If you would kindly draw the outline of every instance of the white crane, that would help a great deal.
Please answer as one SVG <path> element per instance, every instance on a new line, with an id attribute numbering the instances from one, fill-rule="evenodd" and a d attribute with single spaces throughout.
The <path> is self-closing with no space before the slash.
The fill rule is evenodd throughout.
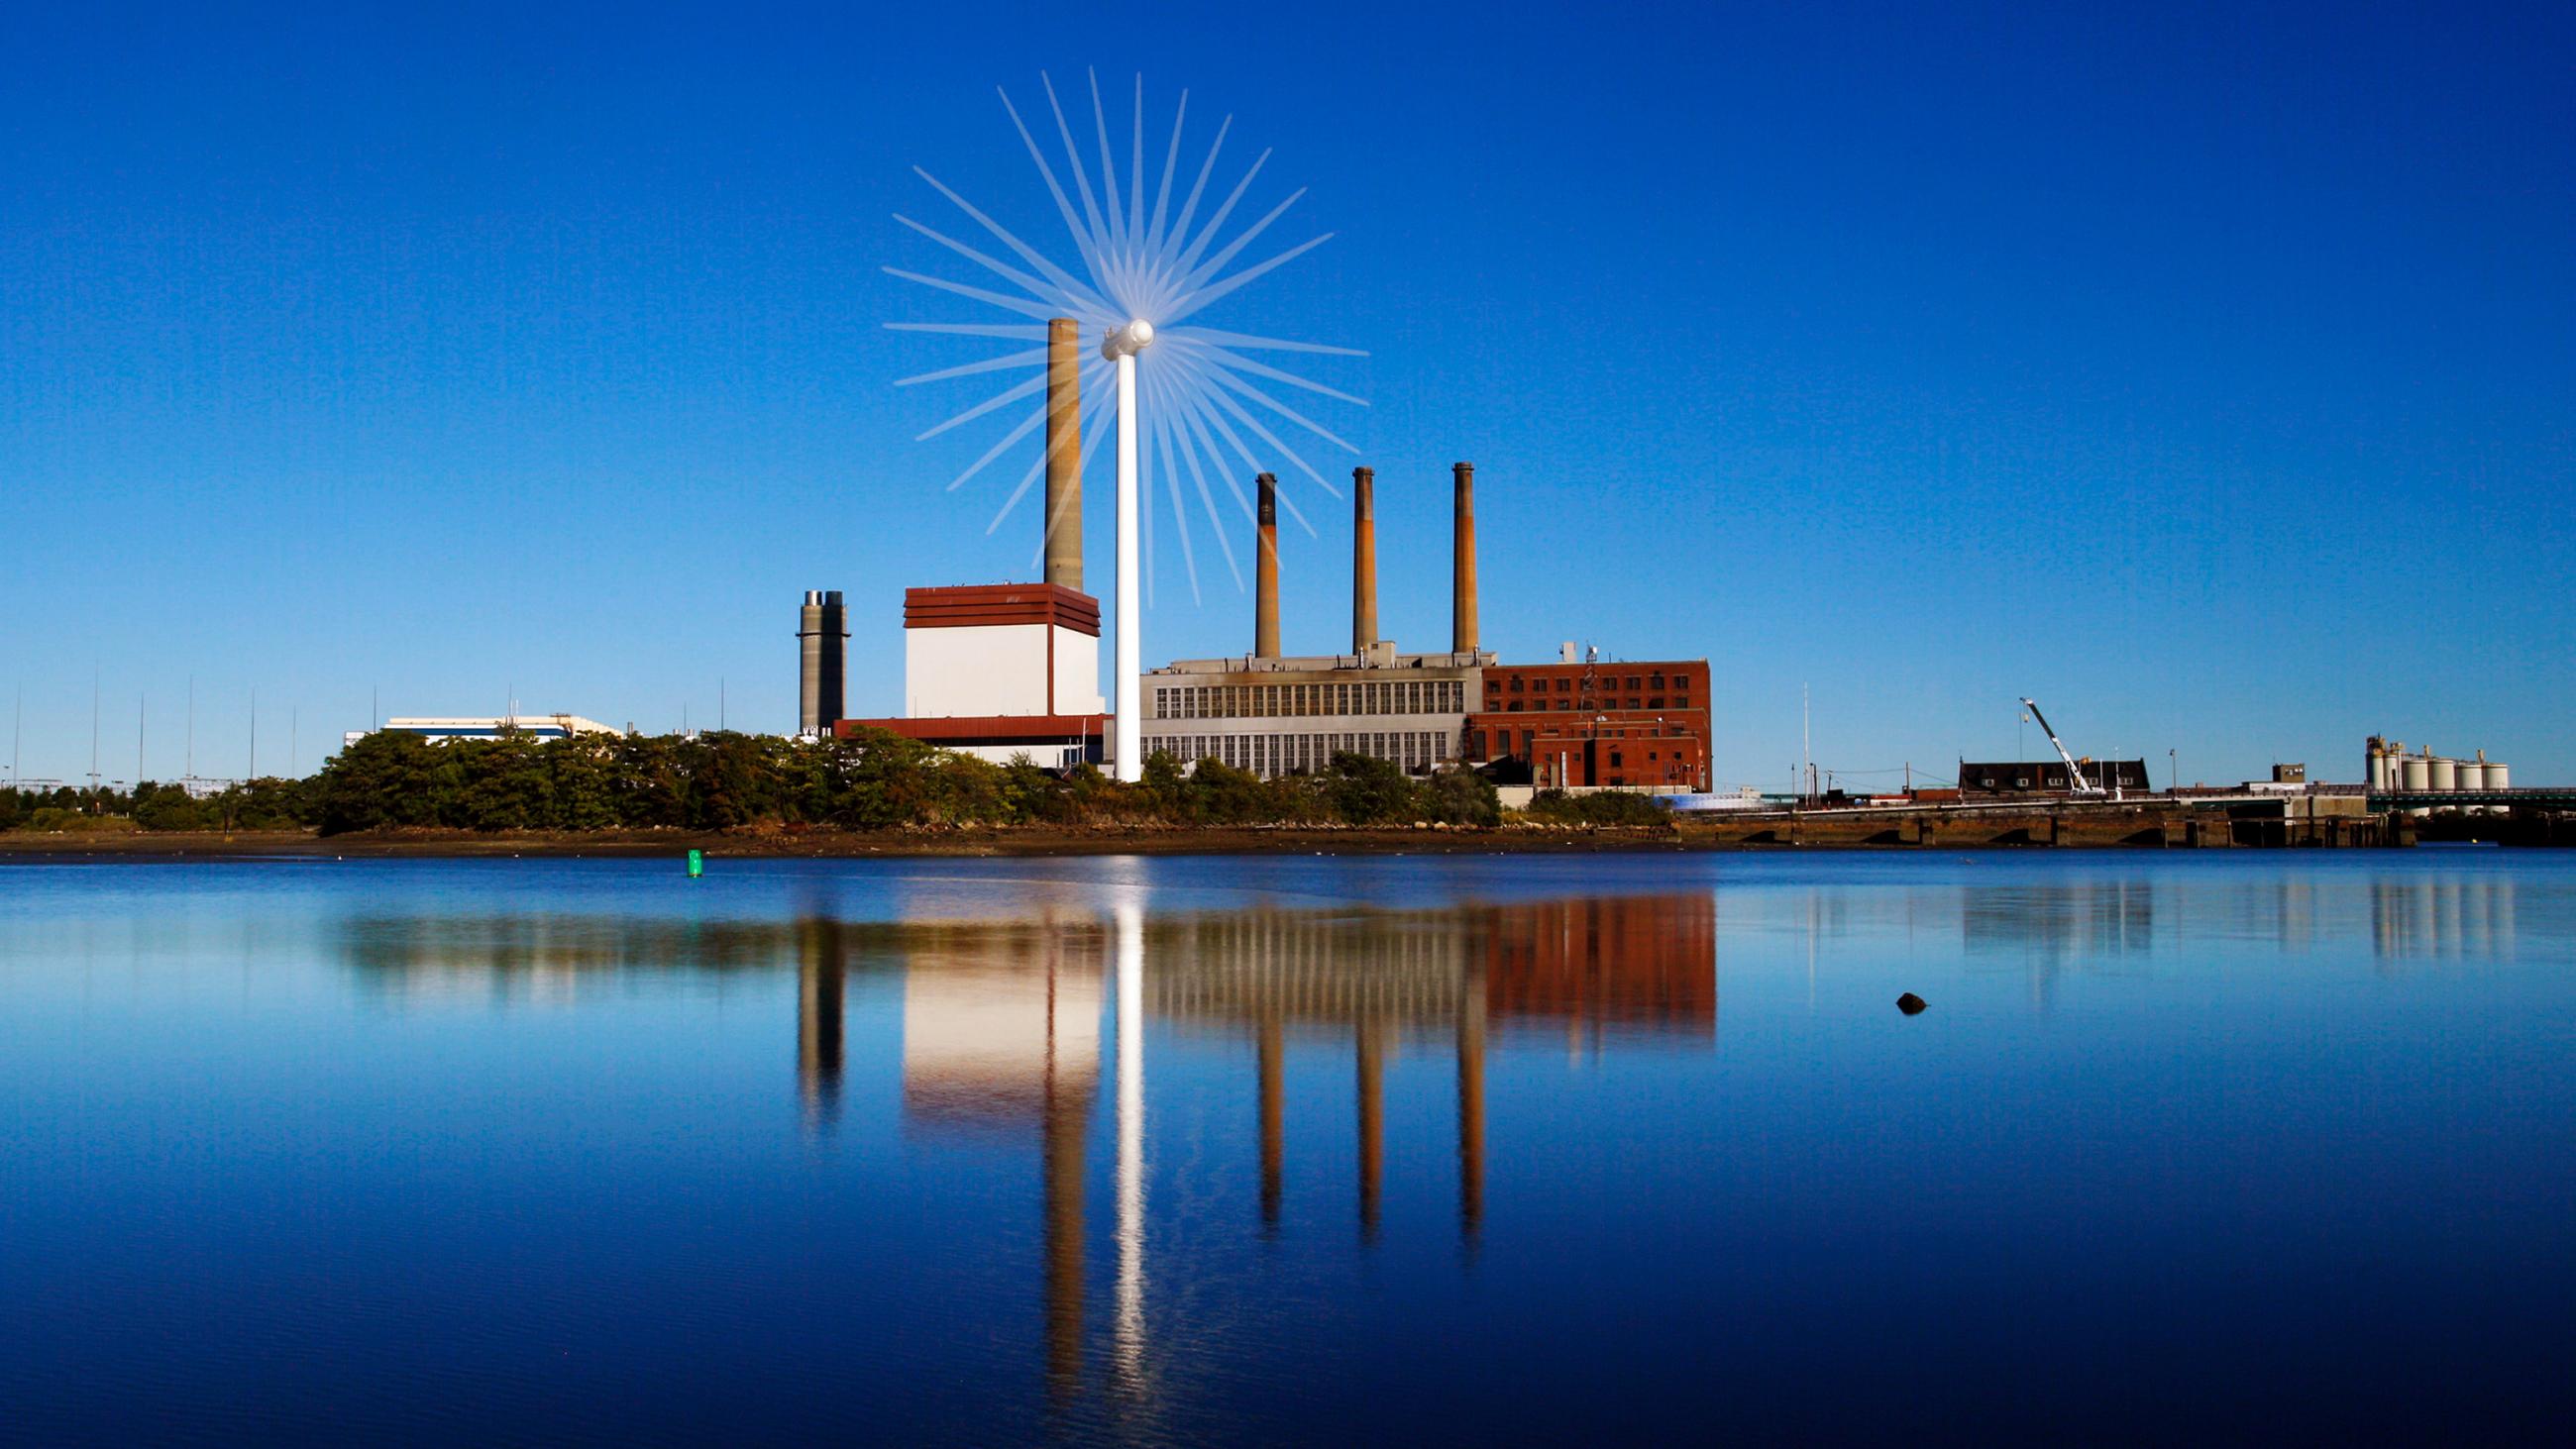
<path id="1" fill-rule="evenodd" d="M 2023 696 L 2020 702 L 2041 726 L 2069 772 L 2071 791 L 2074 795 L 2088 797 L 2102 796 L 2108 793 L 2102 786 L 2088 780 L 2082 768 L 2049 725 L 2035 700 Z"/>

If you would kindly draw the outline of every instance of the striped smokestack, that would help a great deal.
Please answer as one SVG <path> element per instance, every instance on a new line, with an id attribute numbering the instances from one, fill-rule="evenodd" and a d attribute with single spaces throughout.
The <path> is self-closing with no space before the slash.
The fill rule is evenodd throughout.
<path id="1" fill-rule="evenodd" d="M 1353 655 L 1365 655 L 1377 640 L 1376 553 L 1373 496 L 1373 469 L 1364 466 L 1353 469 L 1354 533 L 1353 578 Z"/>
<path id="2" fill-rule="evenodd" d="M 1044 533 L 1045 582 L 1083 591 L 1083 528 L 1080 463 L 1079 384 L 1081 345 L 1079 323 L 1073 318 L 1055 318 L 1048 323 L 1045 516 Z"/>
<path id="3" fill-rule="evenodd" d="M 1264 472 L 1257 475 L 1257 520 L 1258 524 L 1255 657 L 1275 660 L 1280 654 L 1276 525 L 1276 480 L 1273 474 Z"/>
<path id="4" fill-rule="evenodd" d="M 1478 596 L 1472 462 L 1454 463 L 1453 614 L 1453 653 L 1470 654 L 1478 649 Z"/>

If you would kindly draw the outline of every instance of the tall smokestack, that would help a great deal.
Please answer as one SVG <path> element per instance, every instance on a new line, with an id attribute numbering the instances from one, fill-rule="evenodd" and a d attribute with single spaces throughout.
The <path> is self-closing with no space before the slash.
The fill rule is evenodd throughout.
<path id="1" fill-rule="evenodd" d="M 842 592 L 836 591 L 806 591 L 801 609 L 798 634 L 800 646 L 799 733 L 812 737 L 827 734 L 844 715 L 847 626 Z"/>
<path id="2" fill-rule="evenodd" d="M 1258 524 L 1255 657 L 1275 660 L 1280 654 L 1276 520 L 1276 482 L 1274 474 L 1264 472 L 1257 475 L 1257 520 Z"/>
<path id="3" fill-rule="evenodd" d="M 1047 386 L 1045 520 L 1044 533 L 1045 582 L 1083 591 L 1083 528 L 1080 467 L 1079 384 L 1081 345 L 1079 322 L 1071 318 L 1056 318 L 1049 321 Z"/>
<path id="4" fill-rule="evenodd" d="M 1353 469 L 1354 531 L 1353 580 L 1353 655 L 1365 655 L 1377 640 L 1376 553 L 1373 495 L 1373 469 L 1364 466 Z"/>
<path id="5" fill-rule="evenodd" d="M 1454 463 L 1453 653 L 1468 654 L 1478 650 L 1478 596 L 1472 462 Z"/>

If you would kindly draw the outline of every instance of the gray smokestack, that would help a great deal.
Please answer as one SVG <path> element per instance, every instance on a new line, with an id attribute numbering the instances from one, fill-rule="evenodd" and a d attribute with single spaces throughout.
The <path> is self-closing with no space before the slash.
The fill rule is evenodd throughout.
<path id="1" fill-rule="evenodd" d="M 848 634 L 843 596 L 840 591 L 807 591 L 800 612 L 800 733 L 810 736 L 827 735 L 845 714 L 846 646 Z"/>
<path id="2" fill-rule="evenodd" d="M 1273 659 L 1280 657 L 1276 523 L 1276 482 L 1274 474 L 1266 472 L 1257 475 L 1257 497 L 1256 636 L 1254 654 L 1258 658 Z"/>
<path id="3" fill-rule="evenodd" d="M 1462 461 L 1454 464 L 1453 609 L 1453 653 L 1470 654 L 1479 648 L 1478 593 L 1472 463 Z"/>
<path id="4" fill-rule="evenodd" d="M 1354 533 L 1353 578 L 1353 655 L 1365 655 L 1378 638 L 1376 579 L 1376 542 L 1373 499 L 1373 469 L 1364 466 L 1353 469 Z"/>
<path id="5" fill-rule="evenodd" d="M 1079 407 L 1080 329 L 1075 319 L 1059 318 L 1049 321 L 1047 390 L 1044 550 L 1046 583 L 1083 591 L 1083 526 L 1081 488 Z"/>

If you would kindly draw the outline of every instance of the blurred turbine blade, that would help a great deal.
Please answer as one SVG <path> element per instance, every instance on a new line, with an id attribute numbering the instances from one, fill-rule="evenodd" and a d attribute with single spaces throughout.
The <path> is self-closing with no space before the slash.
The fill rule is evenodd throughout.
<path id="1" fill-rule="evenodd" d="M 1202 339 L 1199 349 L 1206 355 L 1233 370 L 1268 378 L 1362 407 L 1369 406 L 1366 400 L 1295 375 L 1241 355 L 1228 348 L 1206 345 Z"/>
<path id="2" fill-rule="evenodd" d="M 1096 76 L 1096 68 L 1087 68 L 1087 76 L 1093 102 L 1102 176 L 1102 195 L 1108 228 L 1106 236 L 1113 250 L 1126 241 L 1125 221 L 1111 144 L 1106 128 L 1104 108 Z"/>
<path id="3" fill-rule="evenodd" d="M 1206 376 L 1216 385 L 1260 404 L 1281 416 L 1305 428 L 1319 437 L 1356 455 L 1360 451 L 1348 443 L 1257 388 L 1235 376 L 1229 369 L 1219 366 L 1207 368 Z M 1326 483 L 1327 492 L 1333 491 L 1332 484 Z"/>
<path id="4" fill-rule="evenodd" d="M 1265 149 L 1176 262 L 1176 270 L 1186 274 L 1195 268 L 1198 257 L 1203 253 L 1272 153 Z"/>
<path id="5" fill-rule="evenodd" d="M 1184 291 L 1184 300 L 1219 274 L 1227 264 L 1307 193 L 1301 188 L 1291 194 L 1250 227 L 1189 273 L 1180 284 Z"/>
<path id="6" fill-rule="evenodd" d="M 1188 93 L 1185 88 L 1181 93 L 1166 162 L 1146 236 L 1147 248 L 1158 253 L 1164 248 L 1167 234 L 1164 228 L 1185 125 Z"/>
<path id="7" fill-rule="evenodd" d="M 893 217 L 901 224 L 989 270 L 1027 292 L 1033 299 L 1051 306 L 1061 302 L 1061 289 L 1052 286 L 974 248 L 950 238 L 927 226 L 898 213 Z"/>
<path id="8" fill-rule="evenodd" d="M 1300 352 L 1367 358 L 1370 354 L 1363 350 L 1331 345 L 1249 335 L 1194 326 L 1164 332 L 1158 335 L 1165 338 L 1200 342 L 1218 347 L 1240 350 L 1266 350 Z"/>
<path id="9" fill-rule="evenodd" d="M 1042 74 L 1042 79 L 1083 207 L 1083 213 L 1089 225 L 1087 254 L 1097 280 L 1105 290 L 1109 282 L 1104 263 L 1109 239 L 1101 218 L 1100 210 L 1051 81 Z"/>
<path id="10" fill-rule="evenodd" d="M 916 437 L 915 442 L 925 441 L 1012 402 L 1032 395 L 1045 385 L 1046 375 L 1042 372 L 954 416 Z"/>
<path id="11" fill-rule="evenodd" d="M 1099 263 L 1094 247 L 1073 210 L 1072 205 L 1038 144 L 1007 96 L 997 88 L 1005 108 L 1048 188 L 1086 266 L 1098 277 Z M 1052 102 L 1051 86 L 1048 94 Z"/>
<path id="12" fill-rule="evenodd" d="M 948 380 L 971 375 L 1041 364 L 1047 359 L 1047 348 L 1041 347 L 896 380 L 893 386 L 903 387 Z"/>
<path id="13" fill-rule="evenodd" d="M 1220 298 L 1332 238 L 1333 233 L 1325 233 L 1190 295 L 1167 314 L 1175 322 L 1204 308 Z"/>
<path id="14" fill-rule="evenodd" d="M 929 323 L 889 322 L 881 325 L 888 330 L 1021 340 L 1044 340 L 1048 334 L 1048 328 L 1041 324 Z"/>
<path id="15" fill-rule="evenodd" d="M 1019 314 L 1043 320 L 1054 315 L 1055 309 L 1041 304 L 893 267 L 884 267 L 884 271 L 893 276 L 991 304 Z"/>
<path id="16" fill-rule="evenodd" d="M 1294 449 L 1287 445 L 1244 408 L 1222 387 L 1210 387 L 1204 394 L 1203 401 L 1211 402 L 1223 410 L 1222 414 L 1211 414 L 1211 419 L 1222 432 L 1231 433 L 1225 423 L 1223 414 L 1229 414 L 1331 494 L 1338 497 L 1338 491 Z M 1283 493 L 1280 500 L 1309 532 L 1314 530 Z M 1238 439 L 1238 446 L 1249 462 L 1252 457 L 1249 448 L 1243 448 Z"/>
<path id="17" fill-rule="evenodd" d="M 1143 182 L 1144 148 L 1144 98 L 1142 77 L 1140 72 L 1136 78 L 1133 121 L 1130 181 L 1130 213 L 1128 235 L 1141 249 L 1144 239 Z"/>
<path id="18" fill-rule="evenodd" d="M 914 167 L 916 173 L 957 207 L 1044 275 L 1068 298 L 1099 309 L 1104 314 L 1111 310 L 1095 290 L 1035 250 L 922 168 Z M 1048 176 L 1049 186 L 1053 188 L 1053 178 Z"/>
<path id="19" fill-rule="evenodd" d="M 1186 241 L 1190 233 L 1190 224 L 1231 125 L 1231 118 L 1229 114 L 1223 120 L 1199 172 L 1172 227 L 1164 250 L 1166 257 L 1171 255 L 1173 248 Z"/>
<path id="20" fill-rule="evenodd" d="M 997 442 L 980 458 L 951 482 L 944 491 L 954 491 L 989 464 L 1002 453 L 1034 431 L 1043 419 L 1043 409 L 1032 409 L 1027 418 Z"/>
<path id="21" fill-rule="evenodd" d="M 1163 474 L 1173 516 L 1173 530 L 1180 540 L 1194 607 L 1203 603 L 1178 470 L 1175 465 L 1168 406 L 1161 388 L 1153 389 L 1155 409 L 1154 443 L 1161 457 Z"/>
<path id="22" fill-rule="evenodd" d="M 1223 557 L 1238 593 L 1244 589 L 1243 576 L 1232 549 L 1226 521 L 1201 468 L 1202 450 L 1222 476 L 1221 457 L 1199 429 L 1192 409 L 1185 402 L 1176 409 L 1182 425 L 1179 434 L 1184 457 L 1208 516 Z"/>

